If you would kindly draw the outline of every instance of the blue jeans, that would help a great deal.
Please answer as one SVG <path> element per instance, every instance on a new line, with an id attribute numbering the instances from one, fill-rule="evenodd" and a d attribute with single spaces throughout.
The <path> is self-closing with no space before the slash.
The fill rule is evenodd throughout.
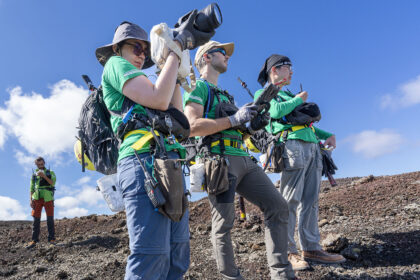
<path id="1" fill-rule="evenodd" d="M 160 279 L 182 279 L 182 277 L 189 267 L 190 259 L 189 234 L 189 214 L 187 210 L 180 222 L 174 222 L 172 221 L 155 210 L 144 188 L 144 183 L 145 175 L 135 155 L 122 159 L 118 164 L 118 181 L 122 190 L 125 207 L 130 249 L 131 253 L 127 261 L 125 279 L 143 279 L 147 280 Z M 139 155 L 143 162 L 147 160 L 146 168 L 151 172 L 151 156 L 147 152 Z M 174 152 L 169 152 L 169 158 L 179 158 L 178 154 Z"/>

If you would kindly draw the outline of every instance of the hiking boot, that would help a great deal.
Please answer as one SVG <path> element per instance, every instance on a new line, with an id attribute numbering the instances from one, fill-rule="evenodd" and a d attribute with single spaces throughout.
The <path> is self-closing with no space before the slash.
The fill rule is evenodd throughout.
<path id="1" fill-rule="evenodd" d="M 289 261 L 291 264 L 294 271 L 300 271 L 305 270 L 310 268 L 310 267 L 309 263 L 302 258 L 298 253 L 289 253 L 288 256 Z"/>
<path id="2" fill-rule="evenodd" d="M 48 243 L 51 245 L 57 245 L 57 243 L 55 239 L 51 239 L 53 240 L 49 240 Z"/>
<path id="3" fill-rule="evenodd" d="M 326 252 L 322 250 L 319 250 L 315 251 L 303 251 L 303 254 L 304 260 L 314 261 L 324 263 L 341 263 L 346 261 L 346 260 L 342 255 L 336 254 L 331 254 Z"/>
<path id="4" fill-rule="evenodd" d="M 29 242 L 29 243 L 26 247 L 26 249 L 31 249 L 35 247 L 37 243 L 36 241 L 33 241 Z"/>

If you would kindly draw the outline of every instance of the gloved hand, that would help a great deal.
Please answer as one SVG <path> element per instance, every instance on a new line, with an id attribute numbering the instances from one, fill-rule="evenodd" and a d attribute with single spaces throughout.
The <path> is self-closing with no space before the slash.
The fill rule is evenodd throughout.
<path id="1" fill-rule="evenodd" d="M 191 50 L 208 42 L 215 33 L 215 31 L 209 32 L 204 32 L 200 31 L 194 27 L 194 23 L 197 13 L 196 9 L 186 14 L 180 18 L 178 22 L 175 26 L 174 33 L 174 39 L 180 43 L 184 51 L 186 48 Z"/>
<path id="2" fill-rule="evenodd" d="M 257 106 L 252 102 L 246 104 L 239 109 L 234 115 L 228 117 L 232 127 L 235 127 L 245 123 L 249 121 L 257 115 Z"/>
<path id="3" fill-rule="evenodd" d="M 270 112 L 267 112 L 263 114 L 259 114 L 254 118 L 252 119 L 248 128 L 249 132 L 252 134 L 253 134 L 257 131 L 265 127 L 269 122 L 271 117 L 269 113 Z"/>

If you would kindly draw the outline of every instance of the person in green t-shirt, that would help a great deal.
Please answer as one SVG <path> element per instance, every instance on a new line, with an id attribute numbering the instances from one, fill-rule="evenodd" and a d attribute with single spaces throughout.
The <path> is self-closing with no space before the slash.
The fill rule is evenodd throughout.
<path id="1" fill-rule="evenodd" d="M 257 115 L 257 108 L 251 103 L 232 110 L 234 102 L 232 96 L 218 86 L 219 75 L 226 72 L 229 59 L 233 53 L 234 47 L 233 43 L 222 44 L 215 41 L 211 41 L 198 49 L 195 58 L 195 64 L 201 76 L 201 80 L 197 81 L 197 86 L 195 90 L 184 95 L 184 111 L 191 125 L 191 136 L 201 136 L 199 156 L 203 156 L 208 159 L 215 158 L 220 160 L 218 155 L 222 154 L 228 163 L 228 182 L 215 186 L 206 186 L 211 207 L 212 221 L 212 227 L 211 238 L 218 268 L 224 279 L 243 279 L 235 262 L 230 232 L 234 223 L 235 213 L 234 198 L 236 192 L 263 210 L 266 228 L 265 241 L 269 268 L 270 268 L 271 279 L 294 279 L 294 273 L 287 257 L 287 227 L 288 213 L 287 204 L 261 167 L 257 165 L 246 151 L 241 149 L 243 142 L 243 126 Z M 211 189 L 221 190 L 213 193 L 209 191 Z M 205 154 L 201 155 L 202 150 L 206 150 Z M 209 173 L 205 177 L 213 177 Z"/>
<path id="2" fill-rule="evenodd" d="M 190 263 L 189 226 L 188 222 L 189 218 L 188 209 L 179 222 L 174 222 L 162 214 L 154 207 L 145 187 L 146 172 L 154 176 L 153 161 L 161 154 L 154 154 L 150 143 L 151 128 L 141 119 L 148 116 L 148 109 L 166 111 L 170 105 L 182 112 L 182 98 L 180 88 L 176 81 L 180 63 L 180 59 L 173 50 L 168 49 L 168 56 L 154 85 L 142 70 L 152 66 L 150 43 L 146 32 L 139 26 L 133 23 L 125 21 L 116 28 L 112 43 L 97 49 L 96 54 L 97 60 L 105 67 L 102 76 L 103 99 L 111 114 L 111 125 L 114 132 L 118 136 L 118 129 L 122 127 L 124 135 L 119 136 L 121 140 L 117 169 L 118 184 L 122 191 L 125 208 L 130 247 L 131 252 L 127 260 L 125 279 L 181 279 L 188 268 Z M 178 27 L 174 42 L 181 51 L 194 48 L 198 45 L 207 42 L 214 33 L 204 34 L 204 31 L 197 35 L 192 23 L 195 17 L 189 17 Z M 166 136 L 160 131 L 158 143 L 154 143 L 154 149 L 162 152 L 166 151 L 168 159 L 176 159 L 185 156 L 185 149 L 174 139 Z M 124 126 L 126 116 L 132 116 L 131 121 L 138 121 L 132 126 Z M 139 160 L 143 163 L 145 170 L 141 166 Z M 186 193 L 185 181 L 184 192 Z"/>
<path id="3" fill-rule="evenodd" d="M 319 144 L 320 140 L 325 140 L 324 145 L 335 149 L 336 145 L 335 136 L 310 124 L 306 125 L 296 126 L 281 123 L 280 119 L 292 112 L 296 107 L 307 100 L 308 94 L 305 90 L 296 95 L 294 95 L 287 91 L 280 90 L 277 96 L 270 103 L 269 111 L 271 119 L 265 130 L 276 136 L 284 131 L 288 131 L 283 155 L 284 165 L 280 181 L 280 192 L 287 201 L 289 206 L 289 231 L 288 235 L 289 243 L 289 259 L 293 266 L 294 270 L 304 270 L 309 268 L 308 260 L 330 263 L 339 263 L 345 261 L 345 258 L 337 254 L 330 254 L 322 250 L 319 243 L 320 239 L 318 224 L 318 201 L 322 168 L 322 158 Z M 259 74 L 258 81 L 263 87 L 268 83 L 277 84 L 281 87 L 286 84 L 290 84 L 293 73 L 291 59 L 282 55 L 275 54 L 267 58 Z M 296 211 L 298 207 L 298 229 L 302 256 L 298 254 L 294 236 L 296 221 Z M 264 89 L 259 89 L 254 96 L 255 100 L 262 93 Z"/>
<path id="4" fill-rule="evenodd" d="M 33 224 L 32 240 L 27 247 L 29 249 L 35 247 L 37 242 L 39 242 L 40 227 L 40 223 L 42 208 L 45 208 L 47 218 L 48 238 L 48 242 L 53 245 L 55 244 L 54 214 L 54 195 L 56 179 L 55 173 L 51 170 L 45 168 L 45 161 L 42 157 L 38 157 L 35 161 L 37 168 L 31 178 L 30 185 L 30 205 L 32 209 L 32 215 L 34 219 Z"/>

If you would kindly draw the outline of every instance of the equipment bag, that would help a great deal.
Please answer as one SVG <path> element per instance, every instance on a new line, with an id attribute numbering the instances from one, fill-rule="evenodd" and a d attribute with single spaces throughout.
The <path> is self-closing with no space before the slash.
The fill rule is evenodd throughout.
<path id="1" fill-rule="evenodd" d="M 117 174 L 113 174 L 111 175 L 107 175 L 97 180 L 98 188 L 106 202 L 111 211 L 115 212 L 124 211 L 125 209 L 121 190 L 119 187 L 117 179 Z"/>
<path id="2" fill-rule="evenodd" d="M 283 142 L 277 143 L 271 142 L 268 147 L 267 151 L 264 157 L 263 156 L 264 161 L 262 164 L 263 168 L 266 173 L 279 173 L 283 171 L 284 167 L 284 163 L 282 155 L 284 151 L 285 143 Z"/>
<path id="3" fill-rule="evenodd" d="M 272 137 L 269 141 L 268 147 L 264 157 L 260 157 L 263 159 L 262 165 L 265 172 L 270 173 L 279 173 L 283 171 L 284 167 L 284 162 L 283 155 L 287 138 L 289 132 L 290 131 L 286 130 L 276 136 Z M 281 138 L 281 141 L 278 139 Z"/>
<path id="4" fill-rule="evenodd" d="M 226 158 L 222 156 L 218 155 L 209 156 L 204 158 L 205 174 L 205 188 L 208 194 L 217 195 L 227 191 L 229 189 L 228 168 L 228 162 Z"/>
<path id="5" fill-rule="evenodd" d="M 117 172 L 117 164 L 119 145 L 119 141 L 112 131 L 110 120 L 110 114 L 104 102 L 102 88 L 95 88 L 92 84 L 87 76 L 84 76 L 89 80 L 87 81 L 90 90 L 90 94 L 81 109 L 78 122 L 78 137 L 81 142 L 82 153 L 81 158 L 84 159 L 84 154 L 86 154 L 94 166 L 95 170 L 105 175 L 113 174 Z M 82 171 L 85 168 L 84 163 L 82 163 Z"/>
<path id="6" fill-rule="evenodd" d="M 196 163 L 190 167 L 190 191 L 193 192 L 202 192 L 204 191 L 205 173 L 205 168 L 204 163 L 200 162 Z"/>
<path id="7" fill-rule="evenodd" d="M 166 200 L 162 207 L 159 208 L 159 212 L 175 222 L 179 222 L 188 208 L 188 200 L 187 195 L 184 191 L 184 181 L 181 161 L 177 159 L 155 159 L 153 164 L 154 168 L 154 174 L 159 184 L 158 186 Z"/>
<path id="8" fill-rule="evenodd" d="M 287 115 L 282 117 L 279 121 L 279 122 L 283 124 L 300 125 L 308 125 L 312 123 L 317 122 L 321 119 L 321 115 L 320 110 L 317 104 L 315 103 L 310 102 L 306 102 L 297 106 L 292 112 Z"/>

